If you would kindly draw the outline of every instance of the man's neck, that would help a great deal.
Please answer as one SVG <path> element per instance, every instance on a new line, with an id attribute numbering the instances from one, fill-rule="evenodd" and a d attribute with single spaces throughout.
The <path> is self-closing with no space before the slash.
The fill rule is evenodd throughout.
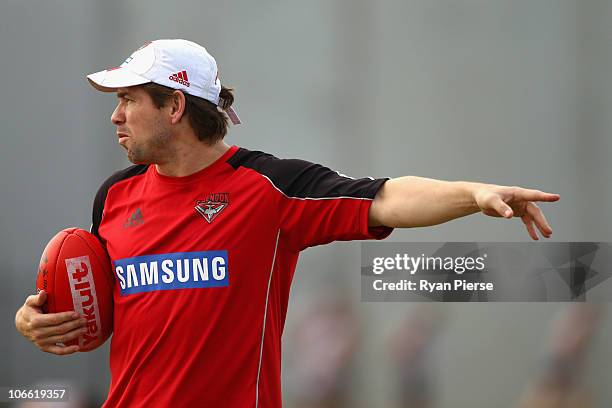
<path id="1" fill-rule="evenodd" d="M 174 158 L 165 163 L 155 165 L 158 173 L 165 176 L 176 177 L 182 177 L 191 175 L 209 166 L 222 156 L 231 147 L 222 140 L 210 146 L 200 142 L 196 144 L 191 144 L 178 149 Z"/>

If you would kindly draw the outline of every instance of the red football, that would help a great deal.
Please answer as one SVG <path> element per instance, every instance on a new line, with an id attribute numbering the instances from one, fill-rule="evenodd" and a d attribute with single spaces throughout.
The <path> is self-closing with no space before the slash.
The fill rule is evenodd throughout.
<path id="1" fill-rule="evenodd" d="M 44 290 L 49 294 L 42 310 L 46 313 L 55 313 L 69 311 L 75 311 L 87 319 L 87 332 L 77 339 L 65 344 L 66 346 L 79 345 L 81 351 L 89 351 L 98 347 L 111 335 L 113 328 L 113 282 L 111 266 L 107 253 L 97 238 L 87 231 L 77 228 L 69 228 L 61 231 L 52 238 L 43 252 L 39 266 L 37 280 L 37 292 Z"/>

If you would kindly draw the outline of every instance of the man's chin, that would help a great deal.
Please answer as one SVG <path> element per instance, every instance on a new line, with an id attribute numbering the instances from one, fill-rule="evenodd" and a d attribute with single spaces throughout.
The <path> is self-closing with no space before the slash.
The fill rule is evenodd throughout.
<path id="1" fill-rule="evenodd" d="M 138 160 L 140 159 L 132 153 L 128 148 L 127 150 L 127 158 L 131 163 L 136 164 L 145 164 L 141 162 L 143 161 L 142 160 Z"/>
<path id="2" fill-rule="evenodd" d="M 134 153 L 129 150 L 128 149 L 127 155 L 127 159 L 132 163 L 138 165 L 145 165 L 152 164 L 152 162 L 143 158 L 133 154 Z"/>

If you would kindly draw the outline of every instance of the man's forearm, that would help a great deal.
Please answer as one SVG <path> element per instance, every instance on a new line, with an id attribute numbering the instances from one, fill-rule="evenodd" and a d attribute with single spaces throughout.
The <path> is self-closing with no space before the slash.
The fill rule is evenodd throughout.
<path id="1" fill-rule="evenodd" d="M 411 176 L 407 176 L 388 180 L 379 191 L 370 209 L 370 226 L 384 225 L 391 227 L 418 227 L 434 225 L 446 222 L 453 219 L 472 214 L 480 211 L 475 199 L 475 191 L 483 184 L 467 182 L 451 182 Z"/>

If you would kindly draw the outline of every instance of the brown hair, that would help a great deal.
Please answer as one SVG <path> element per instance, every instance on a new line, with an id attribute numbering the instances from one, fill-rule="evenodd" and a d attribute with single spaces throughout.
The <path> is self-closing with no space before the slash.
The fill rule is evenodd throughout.
<path id="1" fill-rule="evenodd" d="M 185 112 L 191 126 L 194 130 L 199 140 L 211 145 L 224 138 L 227 133 L 228 125 L 228 118 L 226 114 L 218 109 L 215 104 L 207 100 L 183 92 L 186 101 Z M 152 99 L 155 106 L 159 109 L 165 106 L 167 101 L 172 95 L 175 89 L 154 83 L 148 83 L 141 86 L 144 90 Z M 219 107 L 223 110 L 228 109 L 234 101 L 233 88 L 226 88 L 222 86 L 220 93 L 220 100 Z"/>

